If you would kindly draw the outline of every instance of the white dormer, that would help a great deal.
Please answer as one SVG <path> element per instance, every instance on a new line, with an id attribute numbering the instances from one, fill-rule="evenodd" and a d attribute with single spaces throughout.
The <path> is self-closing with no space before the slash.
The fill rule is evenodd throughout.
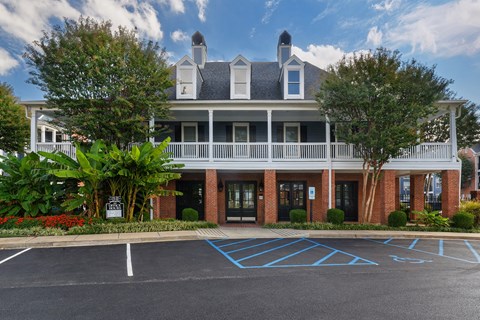
<path id="1" fill-rule="evenodd" d="M 304 78 L 304 62 L 294 55 L 292 55 L 283 65 L 280 80 L 282 83 L 282 88 L 283 96 L 285 100 L 290 99 L 304 99 L 304 89 L 305 85 Z"/>
<path id="2" fill-rule="evenodd" d="M 247 59 L 240 55 L 230 63 L 230 99 L 250 99 L 251 75 L 251 63 Z"/>
<path id="3" fill-rule="evenodd" d="M 177 62 L 176 67 L 176 99 L 197 99 L 197 65 L 189 56 L 185 56 Z M 202 81 L 199 78 L 198 81 Z"/>

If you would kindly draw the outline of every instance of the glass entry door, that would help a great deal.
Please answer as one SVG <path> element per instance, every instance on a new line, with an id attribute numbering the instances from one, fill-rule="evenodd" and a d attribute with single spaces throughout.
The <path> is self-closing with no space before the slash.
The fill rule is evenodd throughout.
<path id="1" fill-rule="evenodd" d="M 336 181 L 335 198 L 335 207 L 344 211 L 345 215 L 345 221 L 358 221 L 358 182 L 354 181 Z"/>
<path id="2" fill-rule="evenodd" d="M 238 222 L 256 222 L 256 182 L 226 182 L 226 218 L 227 222 L 237 221 Z"/>
<path id="3" fill-rule="evenodd" d="M 306 209 L 305 193 L 306 187 L 305 188 L 306 182 L 284 182 L 278 182 L 278 221 L 290 221 L 289 213 L 291 209 Z"/>

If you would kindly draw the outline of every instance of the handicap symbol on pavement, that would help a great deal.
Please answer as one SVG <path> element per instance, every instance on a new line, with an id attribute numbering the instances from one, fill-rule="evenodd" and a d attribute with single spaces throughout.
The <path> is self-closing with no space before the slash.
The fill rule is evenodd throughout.
<path id="1" fill-rule="evenodd" d="M 415 264 L 419 264 L 427 262 L 432 262 L 432 260 L 428 260 L 412 258 L 404 258 L 393 255 L 390 255 L 390 256 L 394 261 L 398 262 Z"/>

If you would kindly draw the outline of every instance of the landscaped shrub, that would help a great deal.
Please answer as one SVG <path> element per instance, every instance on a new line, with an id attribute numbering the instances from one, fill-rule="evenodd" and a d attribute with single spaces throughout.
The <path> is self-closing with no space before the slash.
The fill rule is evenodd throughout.
<path id="1" fill-rule="evenodd" d="M 0 218 L 0 229 L 25 229 L 34 227 L 53 228 L 68 230 L 73 227 L 78 226 L 82 226 L 86 224 L 90 224 L 94 223 L 93 219 L 86 218 L 77 216 L 62 214 L 64 215 L 52 216 L 43 216 L 35 218 L 22 218 L 12 217 Z"/>
<path id="2" fill-rule="evenodd" d="M 466 212 L 457 212 L 452 218 L 452 220 L 454 227 L 468 229 L 472 228 L 474 224 L 474 218 L 475 218 L 473 214 Z"/>
<path id="3" fill-rule="evenodd" d="M 182 220 L 185 221 L 198 221 L 199 217 L 198 211 L 192 208 L 186 208 L 182 210 Z"/>
<path id="4" fill-rule="evenodd" d="M 306 223 L 307 221 L 307 214 L 306 210 L 302 209 L 293 209 L 289 211 L 290 221 L 293 223 Z"/>
<path id="5" fill-rule="evenodd" d="M 424 226 L 441 227 L 449 227 L 450 225 L 449 218 L 443 217 L 442 217 L 438 211 L 435 211 L 429 212 L 425 210 L 423 211 L 413 211 L 417 218 L 417 223 L 422 223 L 426 225 Z"/>
<path id="6" fill-rule="evenodd" d="M 388 217 L 388 225 L 391 227 L 405 227 L 407 222 L 407 217 L 405 212 L 401 211 L 394 211 L 390 213 Z"/>
<path id="7" fill-rule="evenodd" d="M 340 209 L 334 208 L 332 208 L 327 210 L 327 222 L 338 225 L 341 224 L 343 224 L 344 220 L 344 211 Z"/>
<path id="8" fill-rule="evenodd" d="M 476 201 L 472 200 L 474 201 L 462 201 L 460 204 L 459 211 L 461 212 L 465 212 L 473 214 L 475 218 L 474 219 L 474 225 L 479 227 L 480 223 L 480 201 Z"/>

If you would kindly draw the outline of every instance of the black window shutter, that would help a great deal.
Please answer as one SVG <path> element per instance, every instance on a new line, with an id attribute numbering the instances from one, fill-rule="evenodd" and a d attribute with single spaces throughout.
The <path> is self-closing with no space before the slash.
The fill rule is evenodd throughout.
<path id="1" fill-rule="evenodd" d="M 249 128 L 249 141 L 252 142 L 256 142 L 256 126 L 254 125 L 250 125 Z"/>
<path id="2" fill-rule="evenodd" d="M 277 142 L 280 143 L 284 142 L 283 131 L 283 124 L 281 124 L 277 126 Z"/>
<path id="3" fill-rule="evenodd" d="M 199 125 L 198 128 L 198 142 L 204 142 L 206 141 L 205 136 L 205 126 L 203 125 Z"/>
<path id="4" fill-rule="evenodd" d="M 300 129 L 300 142 L 308 142 L 307 139 L 307 126 L 301 126 Z"/>
<path id="5" fill-rule="evenodd" d="M 226 128 L 226 142 L 233 142 L 233 129 L 232 125 L 227 125 Z"/>
<path id="6" fill-rule="evenodd" d="M 181 129 L 181 125 L 179 124 L 175 124 L 174 129 L 174 142 L 182 142 L 181 139 L 182 141 Z"/>

